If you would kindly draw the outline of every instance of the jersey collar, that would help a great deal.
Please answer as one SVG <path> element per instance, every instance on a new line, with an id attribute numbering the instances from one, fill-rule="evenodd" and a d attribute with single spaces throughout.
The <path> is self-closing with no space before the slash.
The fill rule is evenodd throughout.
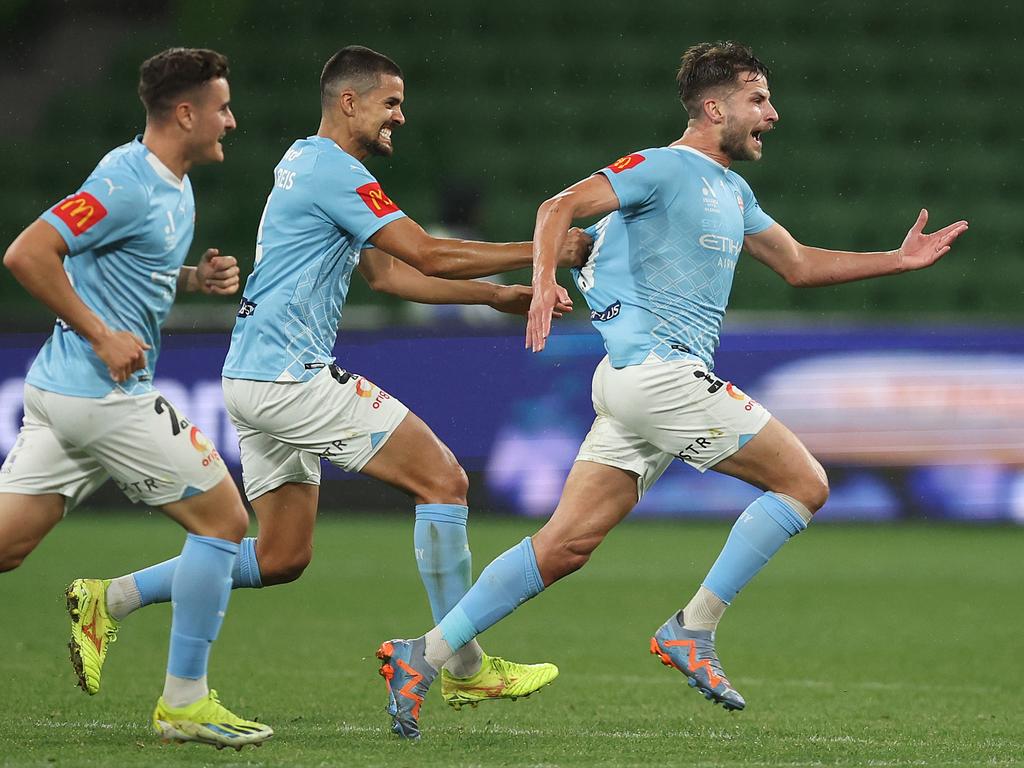
<path id="1" fill-rule="evenodd" d="M 686 145 L 669 146 L 670 149 L 683 151 L 691 153 L 709 162 L 722 171 L 727 174 L 730 172 L 730 169 L 723 166 L 711 157 L 697 149 Z"/>
<path id="2" fill-rule="evenodd" d="M 147 162 L 161 179 L 172 186 L 180 192 L 184 190 L 184 185 L 185 181 L 184 177 L 180 179 L 168 168 L 164 165 L 154 153 L 149 150 L 142 141 L 142 137 L 137 135 L 136 140 L 145 154 L 145 158 Z"/>

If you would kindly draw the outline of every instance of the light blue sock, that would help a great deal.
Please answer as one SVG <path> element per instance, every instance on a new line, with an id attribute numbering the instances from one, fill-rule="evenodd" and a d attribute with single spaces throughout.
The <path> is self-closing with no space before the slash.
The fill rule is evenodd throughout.
<path id="1" fill-rule="evenodd" d="M 726 603 L 731 603 L 737 594 L 761 569 L 786 541 L 806 528 L 806 523 L 794 509 L 772 492 L 768 492 L 757 499 L 742 513 L 734 525 L 722 551 L 703 582 L 704 586 Z"/>
<path id="2" fill-rule="evenodd" d="M 131 574 L 141 598 L 141 606 L 170 601 L 173 578 L 180 556 Z M 255 550 L 256 538 L 245 538 L 240 542 L 238 554 L 232 572 L 232 589 L 243 588 L 259 588 L 263 587 Z"/>
<path id="3" fill-rule="evenodd" d="M 434 621 L 439 622 L 467 592 L 471 583 L 471 555 L 468 543 L 467 529 L 468 507 L 454 504 L 422 504 L 416 506 L 414 541 L 416 560 L 420 575 L 427 592 Z"/>
<path id="4" fill-rule="evenodd" d="M 239 544 L 222 539 L 189 534 L 174 572 L 172 587 L 172 600 L 173 608 L 168 673 L 179 678 L 200 679 L 206 675 L 208 658 L 211 645 L 216 638 L 223 620 L 231 590 L 231 571 L 239 549 Z"/>
<path id="5" fill-rule="evenodd" d="M 479 634 L 511 613 L 520 605 L 540 593 L 544 588 L 530 537 L 529 536 L 491 562 L 483 571 L 462 600 L 439 622 L 438 626 L 445 641 L 454 653 Z"/>

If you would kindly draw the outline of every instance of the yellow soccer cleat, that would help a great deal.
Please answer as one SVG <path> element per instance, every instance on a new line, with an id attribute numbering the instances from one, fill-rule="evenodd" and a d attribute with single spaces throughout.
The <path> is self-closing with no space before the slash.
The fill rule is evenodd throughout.
<path id="1" fill-rule="evenodd" d="M 152 717 L 153 728 L 164 741 L 186 742 L 191 741 L 213 745 L 220 749 L 230 747 L 240 750 L 247 745 L 259 746 L 273 736 L 273 731 L 269 726 L 239 717 L 221 705 L 215 690 L 211 690 L 205 697 L 183 708 L 172 708 L 166 705 L 162 697 L 158 701 Z"/>
<path id="2" fill-rule="evenodd" d="M 115 641 L 119 623 L 108 614 L 106 592 L 111 580 L 87 579 L 77 579 L 70 584 L 66 591 L 67 608 L 71 618 L 71 638 L 69 642 L 70 659 L 78 680 L 78 687 L 92 696 L 99 691 L 101 671 L 110 645 Z"/>
<path id="3" fill-rule="evenodd" d="M 553 682 L 559 673 L 558 668 L 551 663 L 531 664 L 520 664 L 484 654 L 481 669 L 470 678 L 456 678 L 443 669 L 441 690 L 443 701 L 457 710 L 467 703 L 475 707 L 479 702 L 527 697 Z"/>

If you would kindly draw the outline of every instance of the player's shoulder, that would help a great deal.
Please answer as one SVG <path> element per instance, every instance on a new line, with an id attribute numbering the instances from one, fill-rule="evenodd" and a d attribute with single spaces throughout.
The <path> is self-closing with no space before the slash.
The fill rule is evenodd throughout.
<path id="1" fill-rule="evenodd" d="M 336 143 L 332 139 L 316 136 L 303 140 L 298 141 L 293 147 L 306 151 L 307 146 L 311 152 L 312 170 L 314 174 L 326 176 L 334 180 L 343 182 L 350 179 L 359 179 L 363 181 L 375 181 L 374 177 L 361 161 L 346 152 Z"/>
<path id="2" fill-rule="evenodd" d="M 106 154 L 100 161 L 85 182 L 84 187 L 97 189 L 107 197 L 112 197 L 116 194 L 119 199 L 129 198 L 134 202 L 149 198 L 153 186 L 148 182 L 144 166 L 147 152 L 138 140 L 117 147 Z"/>
<path id="3" fill-rule="evenodd" d="M 604 169 L 616 175 L 635 168 L 639 168 L 643 164 L 648 164 L 644 170 L 649 171 L 665 165 L 678 165 L 678 159 L 669 147 L 653 147 L 634 151 L 619 158 Z"/>

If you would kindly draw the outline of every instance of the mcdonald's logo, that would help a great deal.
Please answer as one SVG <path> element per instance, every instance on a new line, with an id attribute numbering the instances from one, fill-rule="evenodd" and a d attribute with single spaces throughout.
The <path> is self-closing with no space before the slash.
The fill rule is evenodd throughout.
<path id="1" fill-rule="evenodd" d="M 86 231 L 105 217 L 108 213 L 106 209 L 94 196 L 87 192 L 81 191 L 63 200 L 51 209 L 51 213 L 65 223 L 71 231 L 72 235 L 76 236 Z"/>
<path id="2" fill-rule="evenodd" d="M 392 213 L 399 211 L 398 207 L 383 191 L 378 181 L 363 185 L 355 190 L 370 210 L 376 217 L 380 218 Z"/>
<path id="3" fill-rule="evenodd" d="M 638 153 L 634 153 L 618 159 L 608 167 L 612 172 L 617 174 L 634 167 L 643 162 L 646 158 L 642 155 Z"/>

